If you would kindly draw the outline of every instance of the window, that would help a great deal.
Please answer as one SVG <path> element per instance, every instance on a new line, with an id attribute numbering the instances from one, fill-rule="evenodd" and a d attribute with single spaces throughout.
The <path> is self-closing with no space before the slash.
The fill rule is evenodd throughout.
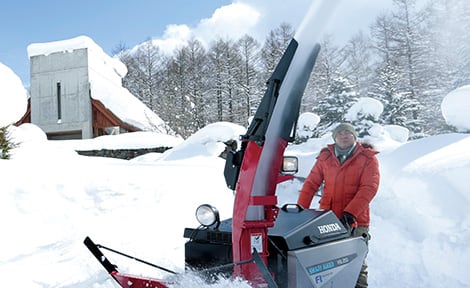
<path id="1" fill-rule="evenodd" d="M 57 82 L 56 90 L 57 94 L 57 116 L 59 122 L 62 118 L 61 103 L 61 83 L 59 82 Z"/>

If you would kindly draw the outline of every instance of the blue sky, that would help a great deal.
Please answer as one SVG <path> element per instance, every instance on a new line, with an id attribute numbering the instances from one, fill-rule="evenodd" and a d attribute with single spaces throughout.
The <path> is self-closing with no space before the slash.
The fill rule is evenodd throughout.
<path id="1" fill-rule="evenodd" d="M 32 43 L 38 43 L 67 39 L 82 35 L 89 36 L 109 54 L 118 44 L 122 42 L 131 47 L 151 37 L 157 36 L 162 34 L 167 24 L 176 23 L 196 24 L 202 18 L 210 17 L 216 8 L 232 2 L 228 0 L 197 0 L 193 1 L 181 0 L 162 1 L 152 0 L 82 0 L 78 1 L 68 0 L 17 0 L 13 1 L 4 1 L 0 10 L 0 38 L 2 43 L 0 49 L 0 61 L 11 68 L 24 82 L 29 76 L 29 62 L 27 52 L 27 46 Z"/>
<path id="2" fill-rule="evenodd" d="M 77 1 L 68 0 L 17 0 L 13 1 L 4 1 L 0 10 L 0 62 L 11 68 L 21 79 L 25 85 L 29 86 L 29 61 L 26 47 L 30 44 L 64 40 L 83 35 L 90 37 L 109 54 L 121 43 L 131 48 L 148 39 L 175 39 L 175 33 L 181 35 L 182 31 L 190 31 L 191 35 L 209 40 L 219 31 L 226 31 L 227 36 L 236 38 L 246 33 L 259 38 L 261 42 L 269 31 L 279 26 L 280 22 L 287 22 L 297 27 L 312 0 L 173 0 L 169 1 L 157 0 L 84 0 Z M 388 6 L 393 0 L 354 0 L 352 7 L 350 0 L 343 0 L 341 4 L 343 13 L 352 9 L 360 9 L 350 15 L 354 20 L 340 30 L 350 33 L 357 27 L 365 27 L 373 20 L 373 16 Z M 335 24 L 343 24 L 347 22 L 343 16 L 336 16 Z M 173 29 L 167 29 L 170 24 L 177 24 Z"/>

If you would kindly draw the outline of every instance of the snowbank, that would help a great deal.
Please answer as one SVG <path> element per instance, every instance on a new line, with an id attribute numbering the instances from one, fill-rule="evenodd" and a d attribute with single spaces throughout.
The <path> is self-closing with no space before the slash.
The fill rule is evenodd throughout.
<path id="1" fill-rule="evenodd" d="M 445 119 L 447 124 L 456 127 L 459 132 L 470 132 L 470 85 L 466 85 L 458 88 L 452 91 L 446 95 L 442 102 L 441 106 L 442 114 Z"/>
<path id="2" fill-rule="evenodd" d="M 0 127 L 4 127 L 14 123 L 21 119 L 21 117 L 25 114 L 27 107 L 27 101 L 28 97 L 27 92 L 22 83 L 20 79 L 11 69 L 0 62 L 0 104 Z"/>

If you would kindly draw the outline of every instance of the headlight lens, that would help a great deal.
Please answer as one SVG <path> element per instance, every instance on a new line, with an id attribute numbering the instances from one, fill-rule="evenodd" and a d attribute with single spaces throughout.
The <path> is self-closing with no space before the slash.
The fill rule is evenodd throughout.
<path id="1" fill-rule="evenodd" d="M 298 172 L 298 158 L 295 156 L 284 156 L 282 165 L 281 170 L 284 174 L 294 174 Z"/>
<path id="2" fill-rule="evenodd" d="M 198 207 L 196 211 L 196 218 L 200 224 L 207 227 L 212 225 L 220 221 L 219 218 L 219 214 L 218 210 L 214 207 L 208 204 L 203 204 Z"/>

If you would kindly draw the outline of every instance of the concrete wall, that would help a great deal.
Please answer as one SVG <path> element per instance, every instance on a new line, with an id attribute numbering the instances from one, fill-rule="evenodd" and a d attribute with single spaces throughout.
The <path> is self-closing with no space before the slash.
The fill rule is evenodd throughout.
<path id="1" fill-rule="evenodd" d="M 91 107 L 91 102 L 89 93 L 88 60 L 87 49 L 83 48 L 67 52 L 59 52 L 46 55 L 41 55 L 30 57 L 31 81 L 30 93 L 31 95 L 31 122 L 37 125 L 49 135 L 66 134 L 61 137 L 50 137 L 53 138 L 77 138 L 88 139 L 93 137 Z M 60 118 L 58 103 L 57 83 L 60 83 Z"/>

